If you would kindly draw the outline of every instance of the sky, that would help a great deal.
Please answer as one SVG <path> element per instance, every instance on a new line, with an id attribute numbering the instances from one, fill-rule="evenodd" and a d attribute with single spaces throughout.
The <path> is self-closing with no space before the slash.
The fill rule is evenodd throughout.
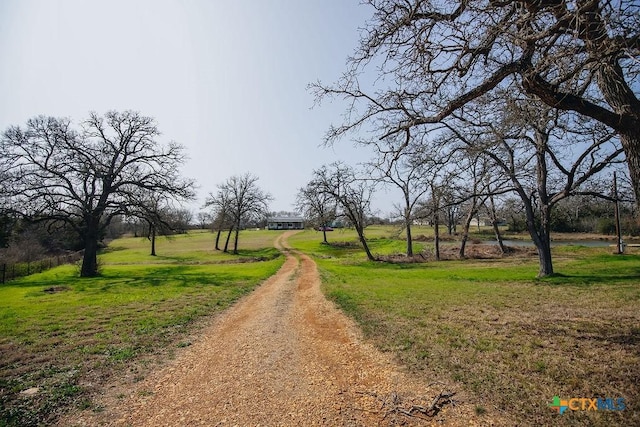
<path id="1" fill-rule="evenodd" d="M 323 138 L 332 123 L 338 125 L 347 105 L 336 102 L 314 106 L 314 98 L 307 85 L 318 80 L 332 84 L 346 69 L 346 59 L 357 47 L 360 30 L 371 16 L 371 10 L 356 0 L 0 0 L 0 131 L 11 125 L 24 125 L 29 118 L 39 115 L 66 117 L 77 123 L 87 118 L 90 111 L 133 110 L 155 118 L 162 135 L 159 142 L 175 141 L 183 145 L 189 158 L 183 169 L 183 175 L 197 181 L 198 199 L 187 206 L 195 213 L 200 211 L 206 196 L 228 177 L 249 172 L 259 177 L 258 186 L 274 195 L 271 211 L 292 211 L 297 190 L 308 182 L 314 169 L 337 160 L 352 164 L 368 160 L 370 153 L 346 139 L 329 148 L 323 146 Z M 392 210 L 384 196 L 373 202 L 378 213 Z"/>

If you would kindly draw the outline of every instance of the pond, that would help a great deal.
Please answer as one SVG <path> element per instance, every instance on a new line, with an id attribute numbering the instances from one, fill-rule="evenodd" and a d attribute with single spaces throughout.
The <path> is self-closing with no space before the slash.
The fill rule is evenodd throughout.
<path id="1" fill-rule="evenodd" d="M 611 245 L 615 245 L 615 240 L 579 240 L 575 241 L 567 240 L 559 240 L 551 242 L 552 247 L 557 246 L 575 246 L 598 247 L 607 247 Z M 524 247 L 534 247 L 533 241 L 521 240 L 503 240 L 504 245 L 508 246 L 517 247 L 517 246 Z M 496 240 L 489 240 L 485 241 L 480 242 L 486 244 L 497 244 Z"/>

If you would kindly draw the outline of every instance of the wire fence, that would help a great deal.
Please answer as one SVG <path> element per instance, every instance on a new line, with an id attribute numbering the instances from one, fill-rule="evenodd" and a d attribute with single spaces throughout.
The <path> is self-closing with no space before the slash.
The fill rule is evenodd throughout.
<path id="1" fill-rule="evenodd" d="M 10 263 L 0 263 L 0 283 L 4 284 L 9 281 L 18 278 L 41 272 L 61 265 L 74 263 L 80 260 L 83 254 L 81 251 L 71 253 L 28 262 Z"/>

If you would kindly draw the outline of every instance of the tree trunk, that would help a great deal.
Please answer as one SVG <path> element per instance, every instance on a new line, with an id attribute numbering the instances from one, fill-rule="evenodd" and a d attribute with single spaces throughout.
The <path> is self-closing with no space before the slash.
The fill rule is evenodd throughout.
<path id="1" fill-rule="evenodd" d="M 550 236 L 550 206 L 541 206 L 540 230 L 537 233 L 534 228 L 532 237 L 537 247 L 539 255 L 540 265 L 538 277 L 546 277 L 554 274 L 551 251 Z"/>
<path id="2" fill-rule="evenodd" d="M 233 254 L 238 254 L 238 247 L 239 231 L 240 225 L 238 224 L 236 224 L 235 230 L 234 245 Z"/>
<path id="3" fill-rule="evenodd" d="M 536 229 L 535 222 L 535 214 L 530 202 L 528 200 L 525 205 L 527 229 L 538 252 L 539 260 L 539 273 L 537 277 L 541 278 L 550 276 L 554 274 L 551 251 L 550 238 L 550 226 L 549 221 L 550 207 L 545 205 L 540 207 L 540 227 Z"/>
<path id="4" fill-rule="evenodd" d="M 434 218 L 434 254 L 436 261 L 440 261 L 440 248 L 439 243 L 440 245 L 439 230 L 439 215 L 436 213 L 433 218 Z"/>
<path id="5" fill-rule="evenodd" d="M 412 257 L 413 255 L 412 237 L 411 228 L 411 216 L 412 211 L 411 204 L 409 189 L 405 186 L 403 189 L 405 206 L 404 207 L 403 218 L 405 223 L 406 235 L 406 253 L 407 257 Z"/>
<path id="6" fill-rule="evenodd" d="M 327 239 L 327 235 L 326 226 L 327 225 L 323 226 L 323 241 L 326 245 L 328 243 Z"/>
<path id="7" fill-rule="evenodd" d="M 473 204 L 465 219 L 462 238 L 459 253 L 459 258 L 465 258 L 465 253 L 466 243 L 468 239 L 470 227 L 470 224 L 475 214 L 476 207 L 476 203 L 474 198 Z"/>
<path id="8" fill-rule="evenodd" d="M 507 251 L 505 246 L 504 245 L 502 237 L 499 228 L 495 219 L 492 219 L 492 226 L 493 228 L 496 241 L 502 254 L 505 254 Z"/>
<path id="9" fill-rule="evenodd" d="M 455 228 L 454 214 L 451 208 L 450 208 L 448 209 L 447 210 L 447 232 L 448 236 L 452 236 L 454 232 Z"/>
<path id="10" fill-rule="evenodd" d="M 368 260 L 372 261 L 376 261 L 372 254 L 369 248 L 365 237 L 363 228 L 359 226 L 356 226 L 356 230 L 358 234 L 359 238 L 360 241 L 367 256 Z"/>
<path id="11" fill-rule="evenodd" d="M 554 274 L 551 251 L 550 240 L 547 235 L 545 239 L 542 235 L 539 242 L 536 246 L 538 251 L 539 259 L 539 272 L 538 277 L 541 278 L 550 276 Z"/>
<path id="12" fill-rule="evenodd" d="M 630 176 L 636 200 L 636 205 L 640 204 L 640 104 L 634 92 L 625 80 L 624 73 L 616 57 L 612 57 L 609 61 L 600 65 L 597 71 L 597 83 L 602 92 L 605 99 L 615 112 L 628 119 L 630 123 L 623 129 L 618 129 L 621 141 L 626 157 Z"/>
<path id="13" fill-rule="evenodd" d="M 411 219 L 409 218 L 405 218 L 406 226 L 406 235 L 407 251 L 406 253 L 408 257 L 412 257 L 413 255 L 412 239 L 411 226 Z"/>
<path id="14" fill-rule="evenodd" d="M 631 131 L 627 134 L 621 134 L 620 139 L 626 155 L 627 163 L 632 184 L 636 200 L 636 206 L 640 205 L 640 127 L 634 131 Z"/>
<path id="15" fill-rule="evenodd" d="M 150 230 L 151 248 L 151 256 L 156 256 L 156 231 L 154 226 L 150 226 Z"/>
<path id="16" fill-rule="evenodd" d="M 92 233 L 87 237 L 85 239 L 85 245 L 80 275 L 82 277 L 94 277 L 98 275 L 97 253 L 98 243 L 98 239 Z"/>
<path id="17" fill-rule="evenodd" d="M 496 212 L 494 199 L 492 195 L 489 197 L 490 203 L 490 210 L 492 225 L 496 239 L 498 245 L 502 254 L 506 254 L 506 248 L 505 248 L 501 234 L 497 224 L 497 216 Z"/>
<path id="18" fill-rule="evenodd" d="M 231 235 L 234 227 L 230 227 L 230 228 L 227 235 L 225 244 L 223 252 L 227 253 L 228 251 L 228 247 L 230 240 Z"/>
<path id="19" fill-rule="evenodd" d="M 219 227 L 217 233 L 215 243 L 215 248 L 216 250 L 220 250 L 219 246 L 219 242 L 221 235 L 222 229 L 223 228 Z"/>

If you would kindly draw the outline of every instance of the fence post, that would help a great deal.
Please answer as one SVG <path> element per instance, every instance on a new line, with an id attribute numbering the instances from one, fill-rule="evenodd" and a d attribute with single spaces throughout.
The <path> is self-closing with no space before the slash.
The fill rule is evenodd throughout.
<path id="1" fill-rule="evenodd" d="M 7 266 L 6 263 L 3 263 L 2 266 L 2 284 L 6 283 L 5 282 L 6 276 L 6 270 Z"/>

